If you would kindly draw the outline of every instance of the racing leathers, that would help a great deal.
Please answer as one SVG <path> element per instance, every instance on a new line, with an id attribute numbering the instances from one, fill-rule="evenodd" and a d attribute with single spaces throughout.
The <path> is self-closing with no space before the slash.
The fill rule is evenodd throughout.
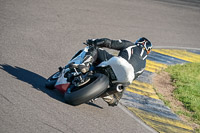
<path id="1" fill-rule="evenodd" d="M 117 57 L 121 58 L 117 61 L 123 61 L 121 67 L 124 67 L 129 66 L 128 72 L 130 69 L 129 75 L 130 77 L 127 82 L 129 82 L 129 84 L 141 74 L 144 70 L 146 63 L 147 53 L 140 45 L 136 45 L 133 43 L 129 41 L 125 40 L 113 40 L 106 38 L 102 38 L 100 39 L 96 39 L 88 40 L 87 43 L 93 43 L 97 46 L 100 47 L 104 47 L 120 51 Z M 90 51 L 86 54 L 93 57 L 93 61 L 102 62 L 104 62 L 113 59 L 115 56 L 100 48 L 99 49 Z M 115 94 L 111 97 L 112 96 L 108 96 L 103 98 L 109 105 L 114 106 L 118 104 L 118 102 L 122 96 L 123 91 Z M 123 66 L 123 64 L 126 64 L 126 66 Z M 123 74 L 120 75 L 123 76 Z"/>

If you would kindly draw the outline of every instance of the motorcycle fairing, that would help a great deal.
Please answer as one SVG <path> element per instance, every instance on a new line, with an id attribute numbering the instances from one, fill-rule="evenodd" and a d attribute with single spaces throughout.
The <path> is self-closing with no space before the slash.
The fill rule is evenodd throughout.
<path id="1" fill-rule="evenodd" d="M 63 93 L 65 93 L 70 85 L 70 82 L 67 82 L 67 78 L 63 76 L 65 75 L 65 73 L 69 71 L 69 68 L 64 68 L 66 69 L 63 69 L 55 85 L 55 88 Z M 79 55 L 78 55 L 70 61 L 69 61 L 68 65 L 69 64 L 73 62 L 75 64 L 81 64 L 85 55 L 88 51 L 89 47 L 85 47 Z"/>
<path id="2" fill-rule="evenodd" d="M 60 92 L 65 93 L 70 85 L 70 84 L 71 83 L 67 82 L 67 78 L 63 76 L 65 75 L 65 73 L 69 70 L 67 69 L 63 69 L 62 72 L 61 72 L 59 77 L 55 85 L 55 88 L 60 91 Z"/>
<path id="3" fill-rule="evenodd" d="M 67 84 L 60 84 L 54 87 L 57 89 L 57 90 L 64 94 L 67 90 L 70 85 L 70 83 L 65 83 Z"/>
<path id="4" fill-rule="evenodd" d="M 73 62 L 75 64 L 81 64 L 85 56 L 88 51 L 89 47 L 85 47 L 82 52 L 73 59 L 71 61 L 70 60 L 68 64 L 72 63 Z"/>

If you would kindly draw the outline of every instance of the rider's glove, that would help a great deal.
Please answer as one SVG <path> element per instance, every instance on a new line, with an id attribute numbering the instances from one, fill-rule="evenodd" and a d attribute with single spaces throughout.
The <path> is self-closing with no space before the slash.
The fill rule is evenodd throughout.
<path id="1" fill-rule="evenodd" d="M 95 44 L 95 39 L 90 39 L 86 40 L 86 43 L 89 45 Z"/>

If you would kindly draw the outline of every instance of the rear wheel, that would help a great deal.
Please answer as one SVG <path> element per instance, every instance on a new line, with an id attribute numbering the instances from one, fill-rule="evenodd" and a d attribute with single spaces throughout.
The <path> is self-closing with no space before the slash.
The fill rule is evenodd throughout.
<path id="1" fill-rule="evenodd" d="M 68 91 L 66 91 L 64 96 L 66 104 L 67 103 L 73 105 L 79 105 L 99 96 L 106 91 L 109 84 L 109 80 L 108 77 L 103 74 L 97 73 L 96 75 L 95 73 L 88 83 L 82 86 L 71 88 L 73 89 L 69 88 L 68 87 Z"/>
<path id="2" fill-rule="evenodd" d="M 48 78 L 45 83 L 45 87 L 49 89 L 53 90 L 58 78 L 60 74 L 59 70 L 58 72 L 57 72 Z"/>

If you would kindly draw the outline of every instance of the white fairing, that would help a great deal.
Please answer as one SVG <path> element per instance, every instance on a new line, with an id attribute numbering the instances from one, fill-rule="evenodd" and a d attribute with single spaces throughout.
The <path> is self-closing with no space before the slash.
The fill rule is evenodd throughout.
<path id="1" fill-rule="evenodd" d="M 85 56 L 85 55 L 88 51 L 89 47 L 85 47 L 81 53 L 73 59 L 71 61 L 70 60 L 68 64 L 72 63 L 73 62 L 76 64 L 81 64 L 83 60 L 83 59 Z M 65 77 L 64 76 L 67 71 L 69 71 L 69 68 L 65 69 L 63 69 L 60 75 L 59 76 L 59 77 L 55 85 L 56 86 L 63 84 L 66 84 L 67 82 L 67 78 Z"/>
<path id="2" fill-rule="evenodd" d="M 107 61 L 105 61 L 99 64 L 98 66 L 104 67 L 110 65 L 113 70 L 117 78 L 117 82 L 127 82 L 131 83 L 135 77 L 134 73 L 134 69 L 132 65 L 131 64 L 126 61 L 128 60 L 126 60 L 121 57 L 113 57 Z"/>
<path id="3" fill-rule="evenodd" d="M 69 64 L 73 62 L 76 64 L 81 64 L 85 56 L 88 51 L 89 47 L 85 47 L 81 53 L 76 57 L 67 64 Z"/>
<path id="4" fill-rule="evenodd" d="M 67 71 L 69 71 L 69 69 L 63 69 L 59 76 L 59 77 L 55 85 L 56 86 L 61 84 L 65 84 L 68 83 L 67 80 L 66 76 L 65 78 L 64 76 Z"/>

